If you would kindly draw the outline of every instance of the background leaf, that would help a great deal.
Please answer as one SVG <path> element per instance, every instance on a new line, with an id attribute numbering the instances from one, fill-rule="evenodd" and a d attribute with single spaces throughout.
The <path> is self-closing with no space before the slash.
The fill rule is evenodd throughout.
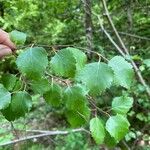
<path id="1" fill-rule="evenodd" d="M 146 66 L 150 68 L 150 59 L 145 59 L 143 62 Z"/>

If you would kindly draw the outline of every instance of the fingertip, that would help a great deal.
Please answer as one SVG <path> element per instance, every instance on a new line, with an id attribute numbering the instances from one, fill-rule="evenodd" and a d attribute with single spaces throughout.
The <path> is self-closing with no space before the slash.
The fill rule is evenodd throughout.
<path id="1" fill-rule="evenodd" d="M 0 45 L 0 58 L 4 58 L 2 57 L 12 54 L 12 52 L 11 48 L 5 45 L 1 44 Z"/>
<path id="2" fill-rule="evenodd" d="M 6 41 L 2 43 L 4 44 L 10 48 L 11 50 L 15 50 L 16 48 L 15 44 L 9 39 L 11 38 L 8 38 L 5 40 Z"/>
<path id="3" fill-rule="evenodd" d="M 6 45 L 6 46 L 10 47 L 11 50 L 15 50 L 16 48 L 15 44 L 10 40 L 10 38 L 9 34 L 1 29 L 0 30 L 0 44 Z"/>

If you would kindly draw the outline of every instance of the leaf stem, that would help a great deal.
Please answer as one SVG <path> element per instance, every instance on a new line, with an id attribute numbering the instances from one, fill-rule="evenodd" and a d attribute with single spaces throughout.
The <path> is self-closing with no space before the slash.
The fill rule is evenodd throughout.
<path id="1" fill-rule="evenodd" d="M 110 115 L 109 114 L 98 107 L 96 106 L 94 102 L 96 100 L 92 100 L 94 99 L 90 96 L 88 96 L 89 99 L 91 104 L 101 113 L 105 114 L 106 116 L 110 117 Z"/>

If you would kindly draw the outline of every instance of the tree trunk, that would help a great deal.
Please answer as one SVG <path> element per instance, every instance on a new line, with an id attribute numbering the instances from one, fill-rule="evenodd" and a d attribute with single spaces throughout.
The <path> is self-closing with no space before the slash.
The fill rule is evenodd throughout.
<path id="1" fill-rule="evenodd" d="M 3 19 L 4 15 L 4 3 L 2 2 L 0 2 L 0 15 Z"/>
<path id="2" fill-rule="evenodd" d="M 89 50 L 88 55 L 91 60 L 92 55 L 90 51 L 94 50 L 93 49 L 93 31 L 92 16 L 91 8 L 92 4 L 92 0 L 83 0 L 84 7 L 85 17 L 85 30 L 87 42 L 87 49 Z"/>

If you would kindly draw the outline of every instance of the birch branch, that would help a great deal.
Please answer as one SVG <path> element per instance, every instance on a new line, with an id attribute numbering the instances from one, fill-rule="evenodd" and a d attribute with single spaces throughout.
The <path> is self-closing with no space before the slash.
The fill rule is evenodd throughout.
<path id="1" fill-rule="evenodd" d="M 30 132 L 38 132 L 42 134 L 40 134 L 29 136 L 24 137 L 11 141 L 7 142 L 3 144 L 0 144 L 0 146 L 3 146 L 15 144 L 21 142 L 28 140 L 35 139 L 35 138 L 39 138 L 47 136 L 58 135 L 64 135 L 68 134 L 72 132 L 74 133 L 75 132 L 82 132 L 83 131 L 88 133 L 88 131 L 83 128 L 79 128 L 77 129 L 73 129 L 70 131 L 47 131 L 35 130 L 31 131 L 33 130 L 27 130 Z"/>

